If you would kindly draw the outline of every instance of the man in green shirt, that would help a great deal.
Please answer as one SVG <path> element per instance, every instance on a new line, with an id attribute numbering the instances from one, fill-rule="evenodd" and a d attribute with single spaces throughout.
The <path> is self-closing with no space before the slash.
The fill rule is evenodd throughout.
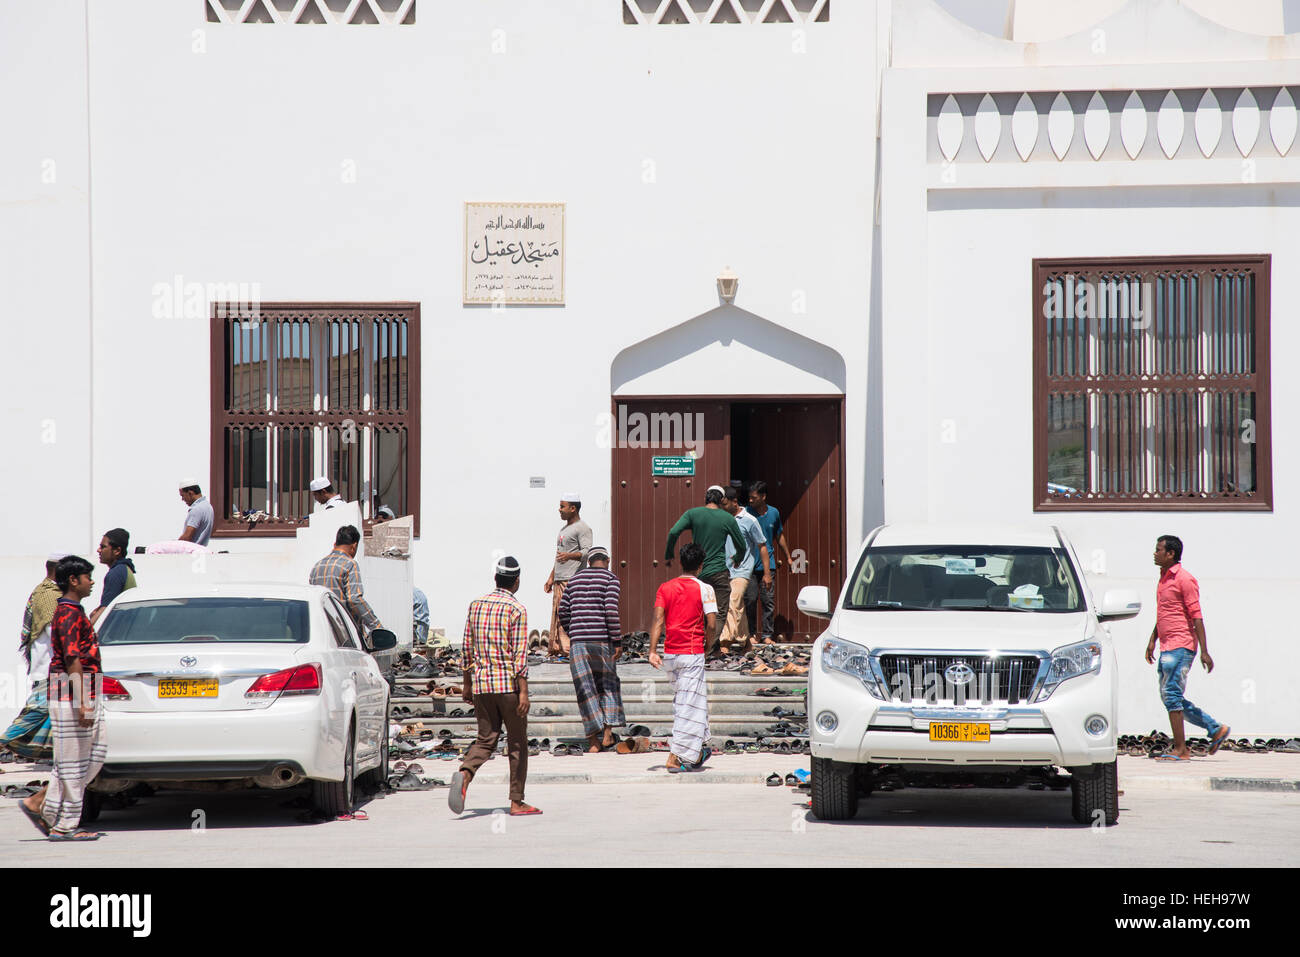
<path id="1" fill-rule="evenodd" d="M 705 553 L 704 562 L 698 574 L 699 579 L 713 586 L 715 594 L 726 595 L 730 594 L 730 577 L 727 567 L 726 543 L 729 538 L 735 547 L 732 563 L 739 568 L 746 556 L 746 544 L 735 518 L 722 508 L 724 493 L 722 487 L 714 485 L 707 489 L 705 506 L 688 509 L 670 529 L 665 550 L 665 565 L 671 569 L 675 544 L 681 532 L 690 529 L 695 543 L 701 546 Z"/>

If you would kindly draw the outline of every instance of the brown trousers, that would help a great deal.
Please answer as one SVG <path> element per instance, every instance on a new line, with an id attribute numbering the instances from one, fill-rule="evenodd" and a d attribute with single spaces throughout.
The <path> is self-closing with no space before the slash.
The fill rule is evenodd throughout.
<path id="1" fill-rule="evenodd" d="M 483 763 L 489 759 L 497 747 L 503 725 L 507 735 L 507 746 L 510 768 L 510 787 L 509 796 L 511 801 L 523 802 L 528 760 L 527 741 L 527 718 L 518 714 L 519 694 L 513 693 L 486 693 L 473 695 L 473 705 L 477 719 L 477 738 L 466 754 L 461 767 L 475 775 Z"/>

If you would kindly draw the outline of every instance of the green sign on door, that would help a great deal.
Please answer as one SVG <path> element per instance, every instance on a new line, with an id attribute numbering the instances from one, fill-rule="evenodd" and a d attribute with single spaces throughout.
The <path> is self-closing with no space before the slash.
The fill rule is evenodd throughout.
<path id="1" fill-rule="evenodd" d="M 652 476 L 685 477 L 693 477 L 695 473 L 695 457 L 690 455 L 683 456 L 652 456 Z"/>

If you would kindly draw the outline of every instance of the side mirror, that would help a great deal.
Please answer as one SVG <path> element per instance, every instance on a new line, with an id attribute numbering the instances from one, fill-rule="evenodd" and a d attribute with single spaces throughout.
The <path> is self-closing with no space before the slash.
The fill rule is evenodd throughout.
<path id="1" fill-rule="evenodd" d="M 396 636 L 392 631 L 384 629 L 376 629 L 370 633 L 369 638 L 372 652 L 379 652 L 393 649 L 397 644 L 397 640 Z"/>
<path id="2" fill-rule="evenodd" d="M 799 611 L 804 614 L 814 617 L 826 619 L 831 618 L 829 592 L 827 586 L 805 586 L 799 592 L 796 603 Z"/>
<path id="3" fill-rule="evenodd" d="M 1141 612 L 1142 605 L 1138 592 L 1130 589 L 1118 589 L 1105 592 L 1097 612 L 1099 621 L 1114 621 L 1130 619 L 1136 616 Z"/>

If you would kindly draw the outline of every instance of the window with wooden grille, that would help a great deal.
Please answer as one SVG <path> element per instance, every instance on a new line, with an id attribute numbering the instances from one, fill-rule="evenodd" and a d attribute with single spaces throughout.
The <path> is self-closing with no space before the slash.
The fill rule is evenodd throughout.
<path id="1" fill-rule="evenodd" d="M 314 476 L 325 475 L 345 501 L 358 501 L 367 522 L 386 504 L 397 515 L 413 514 L 418 534 L 419 416 L 419 304 L 259 304 L 255 318 L 216 302 L 212 320 L 212 500 L 217 519 L 214 535 L 290 535 L 316 507 L 308 487 Z"/>
<path id="2" fill-rule="evenodd" d="M 1270 510 L 1272 506 L 1269 399 L 1269 255 L 1224 258 L 1042 259 L 1034 260 L 1034 510 Z"/>

